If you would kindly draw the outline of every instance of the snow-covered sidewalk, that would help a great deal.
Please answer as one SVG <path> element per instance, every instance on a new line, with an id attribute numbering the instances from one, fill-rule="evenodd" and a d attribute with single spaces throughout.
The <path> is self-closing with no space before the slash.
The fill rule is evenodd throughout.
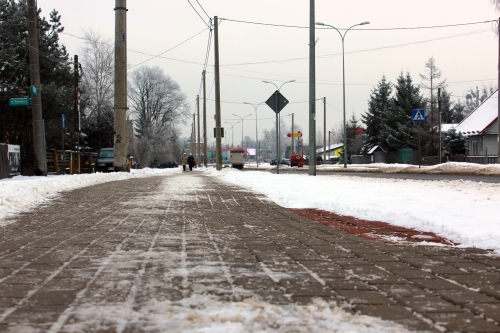
<path id="1" fill-rule="evenodd" d="M 241 186 L 247 189 L 261 194 L 287 208 L 315 208 L 369 220 L 375 220 L 435 233 L 462 245 L 494 250 L 500 254 L 500 219 L 497 212 L 500 201 L 500 185 L 495 184 L 467 181 L 426 181 L 391 179 L 372 179 L 348 176 L 350 174 L 310 177 L 305 173 L 275 175 L 267 172 L 257 171 L 239 171 L 231 169 L 216 170 L 211 167 L 197 169 L 192 172 L 204 172 L 205 175 L 219 178 L 223 181 Z M 0 225 L 8 223 L 7 217 L 33 208 L 40 204 L 55 199 L 60 192 L 110 181 L 132 178 L 165 175 L 180 173 L 182 169 L 148 169 L 134 170 L 130 173 L 120 173 L 73 175 L 41 177 L 16 177 L 9 179 L 0 180 Z M 489 174 L 500 173 L 500 166 L 462 163 L 448 163 L 422 169 L 429 173 L 437 173 L 444 170 L 448 173 Z M 376 164 L 369 167 L 386 173 L 412 170 L 417 172 L 419 167 L 410 166 Z M 348 170 L 357 171 L 360 166 L 350 166 Z M 320 166 L 327 170 L 337 166 Z M 270 166 L 261 165 L 263 169 Z"/>

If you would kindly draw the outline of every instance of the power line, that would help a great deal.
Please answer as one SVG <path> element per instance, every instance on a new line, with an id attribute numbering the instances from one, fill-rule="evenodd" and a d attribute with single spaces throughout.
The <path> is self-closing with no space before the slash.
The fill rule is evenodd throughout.
<path id="1" fill-rule="evenodd" d="M 345 54 L 354 54 L 363 52 L 374 51 L 393 48 L 402 47 L 412 45 L 425 43 L 435 41 L 448 39 L 470 35 L 479 33 L 490 32 L 490 30 L 480 30 L 472 32 L 444 37 L 443 37 L 426 40 L 394 45 L 362 50 L 346 52 Z M 308 60 L 310 57 L 302 57 L 298 58 L 292 58 L 286 59 L 255 62 L 240 63 L 221 65 L 221 67 L 234 66 L 255 65 L 277 63 L 284 63 L 301 60 Z M 336 53 L 334 54 L 330 54 L 318 56 L 315 58 L 327 58 L 339 56 L 343 53 Z"/>
<path id="2" fill-rule="evenodd" d="M 207 23 L 206 23 L 202 17 L 191 3 L 190 0 L 187 0 L 187 1 L 196 13 L 204 23 L 206 25 L 208 26 L 206 27 L 209 27 Z"/>
<path id="3" fill-rule="evenodd" d="M 211 18 L 204 9 L 202 5 L 200 4 L 198 0 L 196 0 L 196 1 L 201 9 L 202 9 L 205 14 L 205 16 L 206 14 L 208 18 L 211 19 Z"/>
<path id="4" fill-rule="evenodd" d="M 207 30 L 208 29 L 203 29 L 203 30 L 190 37 L 182 42 L 167 50 L 157 55 L 153 56 L 153 57 L 133 66 L 129 67 L 129 69 L 136 67 L 149 61 L 159 57 L 163 54 L 164 54 L 174 49 L 192 39 L 197 36 L 203 32 Z"/>
<path id="5" fill-rule="evenodd" d="M 380 28 L 358 28 L 352 30 L 375 31 L 380 31 L 403 30 L 407 30 L 430 29 L 445 28 L 463 26 L 482 24 L 487 23 L 496 22 L 499 20 L 487 20 L 485 21 L 473 22 L 467 23 L 463 23 L 444 25 L 427 26 L 409 27 Z M 268 23 L 248 21 L 230 19 L 226 18 L 220 18 L 223 20 L 239 23 L 268 26 L 290 28 L 308 29 L 311 27 L 307 26 L 287 25 Z M 336 28 L 339 30 L 347 30 L 347 28 Z M 330 29 L 332 28 L 322 28 L 316 27 L 316 29 Z"/>

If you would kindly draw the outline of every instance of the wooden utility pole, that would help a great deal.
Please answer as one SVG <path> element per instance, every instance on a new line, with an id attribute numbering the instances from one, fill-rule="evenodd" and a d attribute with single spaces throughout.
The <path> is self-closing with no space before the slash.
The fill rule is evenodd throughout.
<path id="1" fill-rule="evenodd" d="M 126 12 L 128 11 L 126 7 L 126 0 L 115 0 L 115 62 L 114 85 L 114 165 L 115 171 L 130 171 L 127 158 L 128 150 L 128 138 L 126 118 L 126 113 L 128 109 L 127 98 L 127 46 L 126 23 Z"/>
<path id="2" fill-rule="evenodd" d="M 221 134 L 221 114 L 220 91 L 220 87 L 219 64 L 219 52 L 218 29 L 218 18 L 216 15 L 214 18 L 214 58 L 215 64 L 214 68 L 215 80 L 215 107 L 216 113 L 215 117 L 216 123 L 216 169 L 221 171 L 222 167 L 222 157 Z"/>
<path id="3" fill-rule="evenodd" d="M 498 44 L 499 42 L 498 50 L 499 54 L 498 63 L 498 80 L 497 85 L 498 87 L 497 92 L 497 96 L 500 96 L 500 16 L 499 18 L 497 27 L 498 29 Z M 497 146 L 497 164 L 500 164 L 500 102 L 497 102 L 498 108 L 498 127 Z"/>
<path id="4" fill-rule="evenodd" d="M 442 118 L 441 109 L 441 88 L 438 88 L 438 125 L 439 141 L 438 139 L 439 144 L 438 155 L 439 156 L 438 159 L 439 164 L 443 163 L 442 162 L 442 144 L 441 139 L 442 141 L 441 130 L 442 125 L 441 123 L 442 121 L 441 116 Z"/>
<path id="5" fill-rule="evenodd" d="M 78 55 L 75 55 L 74 58 L 74 134 L 74 141 L 75 145 L 72 147 L 71 151 L 76 148 L 77 155 L 76 160 L 77 165 L 76 172 L 78 175 L 80 172 L 80 163 L 79 140 L 80 125 L 79 110 L 79 103 L 78 105 L 79 99 L 78 93 L 79 87 L 79 78 L 78 59 Z"/>
<path id="6" fill-rule="evenodd" d="M 29 46 L 30 72 L 30 79 L 31 85 L 36 87 L 37 93 L 36 95 L 31 94 L 32 102 L 33 139 L 34 143 L 35 171 L 35 175 L 39 176 L 47 174 L 45 159 L 45 154 L 44 143 L 45 139 L 43 135 L 43 120 L 41 96 L 41 85 L 39 67 L 38 35 L 37 22 L 37 13 L 36 0 L 28 0 L 28 24 Z"/>
<path id="7" fill-rule="evenodd" d="M 316 144 L 315 140 L 316 132 L 316 103 L 315 80 L 315 9 L 315 0 L 310 0 L 310 26 L 309 55 L 309 176 L 316 176 Z"/>
<path id="8" fill-rule="evenodd" d="M 295 147 L 294 126 L 294 113 L 292 113 L 292 154 L 295 154 Z"/>
<path id="9" fill-rule="evenodd" d="M 204 143 L 203 148 L 204 157 L 203 159 L 204 165 L 206 168 L 208 164 L 207 149 L 207 135 L 206 114 L 206 72 L 204 69 L 203 74 L 203 141 Z"/>

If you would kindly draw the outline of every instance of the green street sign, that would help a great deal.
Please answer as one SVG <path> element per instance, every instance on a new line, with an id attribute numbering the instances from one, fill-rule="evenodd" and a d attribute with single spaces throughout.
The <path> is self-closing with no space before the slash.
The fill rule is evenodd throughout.
<path id="1" fill-rule="evenodd" d="M 9 101 L 9 105 L 14 107 L 17 106 L 32 106 L 32 99 L 30 98 L 11 98 Z"/>
<path id="2" fill-rule="evenodd" d="M 37 94 L 37 88 L 34 86 L 30 86 L 30 90 L 31 94 L 32 94 L 36 96 Z"/>

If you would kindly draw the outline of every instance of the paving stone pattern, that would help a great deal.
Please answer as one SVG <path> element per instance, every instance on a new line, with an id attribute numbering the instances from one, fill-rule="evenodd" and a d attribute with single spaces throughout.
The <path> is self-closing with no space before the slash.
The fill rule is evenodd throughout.
<path id="1" fill-rule="evenodd" d="M 14 217 L 12 223 L 2 228 L 0 236 L 0 331 L 23 331 L 27 328 L 37 331 L 67 332 L 75 329 L 83 319 L 78 315 L 83 309 L 93 306 L 128 304 L 137 310 L 152 300 L 177 302 L 196 294 L 208 294 L 226 302 L 235 302 L 254 296 L 273 304 L 308 304 L 315 297 L 344 304 L 351 311 L 398 322 L 415 331 L 500 332 L 500 259 L 484 250 L 438 246 L 395 245 L 365 239 L 302 217 L 259 196 L 196 173 L 111 182 L 63 193 L 60 198 L 27 213 Z M 118 328 L 116 323 L 109 323 L 103 331 L 141 332 L 146 326 L 130 324 Z M 192 188 L 182 188 L 186 177 L 197 184 Z"/>

